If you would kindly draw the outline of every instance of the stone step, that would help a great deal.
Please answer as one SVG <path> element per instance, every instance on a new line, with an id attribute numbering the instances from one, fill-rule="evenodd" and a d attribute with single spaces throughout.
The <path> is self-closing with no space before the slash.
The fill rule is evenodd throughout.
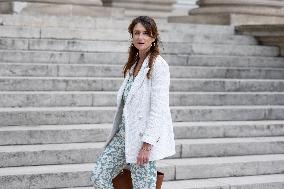
<path id="1" fill-rule="evenodd" d="M 283 136 L 284 130 L 284 120 L 261 120 L 259 121 L 224 121 L 192 122 L 174 122 L 174 127 L 175 137 L 178 139 L 183 139 L 206 138 L 218 138 L 223 137 L 227 138 L 234 137 L 254 137 L 277 136 Z"/>
<path id="2" fill-rule="evenodd" d="M 0 26 L 0 38 L 30 38 L 53 39 L 67 39 L 90 40 L 95 40 L 102 41 L 100 40 L 113 41 L 129 41 L 129 35 L 127 31 L 118 31 L 115 29 L 111 29 L 105 30 L 99 29 L 93 30 L 95 29 L 69 28 L 53 28 L 55 27 L 41 28 L 23 27 L 15 26 Z M 163 42 L 180 42 L 199 43 L 228 44 L 253 45 L 257 45 L 257 40 L 250 36 L 235 35 L 223 34 L 211 34 L 189 33 L 188 31 L 183 33 L 177 32 L 163 31 L 165 32 L 160 32 L 160 37 Z"/>
<path id="3" fill-rule="evenodd" d="M 69 52 L 107 52 L 126 53 L 129 47 L 130 43 L 121 41 L 95 41 L 73 40 L 65 40 L 43 39 L 32 39 L 10 38 L 0 38 L 0 49 L 27 50 L 31 50 L 44 51 L 48 50 L 52 51 Z M 164 54 L 188 54 L 192 55 L 196 54 L 213 55 L 230 55 L 237 56 L 235 55 L 246 56 L 270 56 L 272 57 L 280 55 L 280 51 L 278 47 L 268 46 L 244 45 L 236 45 L 216 44 L 188 43 L 168 42 L 164 42 L 162 46 Z"/>
<path id="4" fill-rule="evenodd" d="M 34 125 L 58 125 L 81 124 L 106 123 L 112 123 L 116 107 L 48 107 L 43 108 L 39 108 L 0 108 L 0 126 Z M 202 121 L 243 121 L 266 120 L 284 120 L 284 106 L 172 106 L 171 110 L 173 121 L 179 122 Z"/>
<path id="5" fill-rule="evenodd" d="M 58 144 L 31 145 L 5 146 L 0 146 L 0 168 L 7 167 L 34 166 L 32 165 L 45 165 L 68 164 L 91 163 L 95 161 L 102 150 L 104 143 L 100 142 L 101 143 L 80 143 Z"/>
<path id="6" fill-rule="evenodd" d="M 175 166 L 175 179 L 178 180 L 188 179 L 203 178 L 219 177 L 242 176 L 255 175 L 272 174 L 283 173 L 284 165 L 284 154 L 274 154 L 272 155 L 259 155 L 243 156 L 221 157 L 192 158 L 174 159 L 167 160 L 163 160 L 162 163 Z"/>
<path id="7" fill-rule="evenodd" d="M 5 167 L 12 167 L 25 166 L 40 165 L 84 163 L 91 163 L 95 161 L 102 150 L 104 142 L 98 143 L 80 143 L 58 144 L 25 145 L 11 146 L 0 146 L 0 168 Z M 259 137 L 255 138 L 232 138 L 188 139 L 176 140 L 176 155 L 172 158 L 186 158 L 209 157 L 234 156 L 256 155 L 275 154 L 279 154 L 284 153 L 284 137 Z"/>
<path id="8" fill-rule="evenodd" d="M 170 92 L 170 105 L 175 106 L 199 106 L 206 105 L 204 106 L 235 105 L 284 105 L 284 93 L 270 92 L 265 93 L 259 92 L 255 93 L 247 92 L 243 93 L 241 92 L 233 93 L 235 92 L 230 93 L 206 92 Z"/>
<path id="9" fill-rule="evenodd" d="M 0 91 L 114 91 L 118 90 L 121 85 L 123 78 L 103 77 L 0 77 Z M 216 92 L 265 92 L 263 91 L 284 92 L 284 80 L 252 79 L 198 79 L 176 78 L 172 78 L 171 81 L 170 91 L 181 91 Z"/>
<path id="10" fill-rule="evenodd" d="M 21 126 L 8 126 L 0 127 L 0 145 L 40 144 L 66 143 L 97 142 L 104 142 L 111 130 L 112 124 L 107 123 L 105 124 L 98 124 L 52 125 Z M 176 139 L 184 139 L 217 138 L 223 137 L 228 138 L 235 137 L 261 137 L 284 136 L 284 120 L 262 120 L 260 121 L 224 121 L 202 122 L 174 122 L 174 131 Z"/>
<path id="11" fill-rule="evenodd" d="M 171 189 L 175 188 L 180 189 L 222 189 L 235 188 L 258 189 L 262 188 L 269 189 L 279 189 L 284 187 L 284 174 L 271 174 L 269 175 L 246 176 L 238 177 L 228 177 L 220 178 L 198 179 L 187 180 L 173 181 L 167 181 L 163 182 L 162 187 L 162 189 Z M 71 188 L 64 188 L 67 189 L 93 189 L 93 187 L 73 187 Z"/>
<path id="12" fill-rule="evenodd" d="M 177 158 L 182 157 L 180 158 L 203 157 L 209 157 L 232 156 L 250 155 L 273 154 L 283 154 L 284 150 L 284 136 L 279 137 L 264 137 L 242 138 L 217 138 L 211 139 L 213 138 L 203 139 L 186 139 L 176 140 L 176 144 L 178 147 L 176 146 L 177 152 L 181 153 L 174 156 Z"/>
<path id="13" fill-rule="evenodd" d="M 269 175 L 260 175 L 254 176 L 232 177 L 219 178 L 201 179 L 186 180 L 176 181 L 171 181 L 163 182 L 162 189 L 171 189 L 175 188 L 180 189 L 225 189 L 234 188 L 257 189 L 279 189 L 284 188 L 284 174 L 273 174 Z M 71 188 L 74 189 L 91 189 L 91 187 L 77 187 L 75 188 Z"/>
<path id="14" fill-rule="evenodd" d="M 90 106 L 116 106 L 116 91 L 111 91 L 107 92 L 101 91 L 94 92 L 90 91 L 83 92 L 83 91 L 29 91 L 11 91 L 7 92 L 0 92 L 0 107 L 57 107 Z M 284 92 L 170 92 L 170 106 L 204 106 L 235 105 L 284 105 Z"/>
<path id="15" fill-rule="evenodd" d="M 217 177 L 248 176 L 253 175 L 276 174 L 284 173 L 284 154 L 275 154 L 273 155 L 258 155 L 244 156 L 222 157 L 191 158 L 179 159 L 172 159 L 162 160 L 158 162 L 158 169 L 165 173 L 165 181 L 173 180 L 196 179 Z M 0 171 L 0 175 L 1 189 L 8 188 L 57 188 L 68 187 L 87 186 L 91 186 L 91 183 L 89 179 L 93 163 L 89 163 L 85 164 L 76 164 L 56 165 L 36 166 L 1 168 Z"/>
<path id="16" fill-rule="evenodd" d="M 114 77 L 121 77 L 122 73 L 123 65 L 108 64 L 110 65 L 100 64 L 86 64 L 82 65 L 76 64 L 43 64 L 1 63 L 0 66 L 0 76 L 15 76 L 48 77 Z M 212 67 L 204 66 L 170 66 L 171 77 L 176 78 L 234 78 L 247 79 L 245 78 L 254 79 L 284 79 L 284 68 L 256 68 L 248 67 L 244 68 L 234 67 Z"/>
<path id="17" fill-rule="evenodd" d="M 0 15 L 0 25 L 5 26 L 24 26 L 46 28 L 46 27 L 69 28 L 80 28 L 97 30 L 98 29 L 111 29 L 122 30 L 126 32 L 132 18 L 98 17 L 83 17 L 75 16 L 69 17 L 65 16 L 43 16 L 13 15 Z M 230 26 L 219 25 L 187 24 L 172 23 L 168 23 L 166 19 L 156 19 L 157 24 L 160 31 L 182 31 L 190 33 L 194 32 L 197 33 L 212 33 L 235 34 L 234 27 Z"/>
<path id="18" fill-rule="evenodd" d="M 55 64 L 59 63 L 66 64 L 111 64 L 122 65 L 126 63 L 127 59 L 127 53 L 101 53 L 79 52 L 66 52 L 44 51 L 32 51 L 10 50 L 0 50 L 0 64 L 9 62 L 20 63 L 35 63 L 37 64 L 42 63 Z M 280 57 L 257 57 L 231 56 L 227 56 L 193 55 L 186 55 L 164 54 L 162 55 L 169 64 L 169 65 L 196 66 L 209 66 L 232 67 L 256 67 L 279 68 L 284 68 L 284 58 Z"/>
<path id="19" fill-rule="evenodd" d="M 68 143 L 91 142 L 102 142 L 106 140 L 108 135 L 111 131 L 112 124 L 108 123 L 104 124 L 89 124 L 67 125 L 48 125 L 26 126 L 14 126 L 0 127 L 0 145 L 12 145 L 35 144 L 43 144 Z M 275 129 L 281 133 L 281 126 L 278 128 Z"/>

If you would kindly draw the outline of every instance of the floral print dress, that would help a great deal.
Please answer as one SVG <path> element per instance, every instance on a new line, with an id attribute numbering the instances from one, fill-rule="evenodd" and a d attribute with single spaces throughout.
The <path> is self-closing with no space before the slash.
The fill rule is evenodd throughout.
<path id="1" fill-rule="evenodd" d="M 98 158 L 92 171 L 91 180 L 96 189 L 114 189 L 112 184 L 112 180 L 127 164 L 130 170 L 133 184 L 133 189 L 156 189 L 156 179 L 157 169 L 155 161 L 151 161 L 144 165 L 140 166 L 135 163 L 126 163 L 125 156 L 125 119 L 123 114 L 122 116 L 121 123 L 119 124 L 117 132 L 111 141 L 106 147 L 102 154 Z M 133 76 L 130 76 L 128 80 L 124 89 L 122 100 L 123 107 L 129 92 L 134 81 Z"/>

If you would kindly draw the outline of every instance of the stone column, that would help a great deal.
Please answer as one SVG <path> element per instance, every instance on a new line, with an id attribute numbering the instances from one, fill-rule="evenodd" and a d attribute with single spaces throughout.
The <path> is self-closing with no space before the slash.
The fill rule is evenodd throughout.
<path id="1" fill-rule="evenodd" d="M 197 7 L 196 2 L 198 0 L 177 0 L 177 2 L 174 7 L 174 11 L 173 15 L 177 16 L 180 15 L 184 15 L 182 16 L 188 15 L 188 12 L 192 9 Z"/>
<path id="2" fill-rule="evenodd" d="M 187 17 L 188 21 L 197 23 L 220 24 L 230 24 L 234 25 L 247 24 L 263 24 L 280 23 L 284 23 L 284 0 L 200 0 L 196 3 L 200 6 L 199 7 L 190 11 L 189 12 L 189 17 Z M 185 20 L 187 18 L 182 18 Z"/>
<path id="3" fill-rule="evenodd" d="M 197 0 L 177 0 L 176 6 L 184 7 L 188 7 L 188 8 L 192 9 L 197 7 Z"/>
<path id="4" fill-rule="evenodd" d="M 104 5 L 107 6 L 123 8 L 136 10 L 153 11 L 171 12 L 173 10 L 173 6 L 176 2 L 176 0 L 102 0 Z"/>
<path id="5" fill-rule="evenodd" d="M 110 11 L 102 8 L 102 4 L 103 5 L 101 0 L 0 0 L 0 13 L 5 14 L 21 14 L 38 15 L 42 15 L 46 14 L 50 15 L 79 16 L 110 16 Z"/>

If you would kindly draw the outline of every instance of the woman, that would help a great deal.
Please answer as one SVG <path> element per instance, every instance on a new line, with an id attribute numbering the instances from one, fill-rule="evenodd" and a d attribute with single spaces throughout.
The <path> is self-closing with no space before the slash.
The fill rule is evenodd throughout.
<path id="1" fill-rule="evenodd" d="M 169 90 L 170 78 L 169 67 L 165 60 L 159 54 L 159 36 L 156 24 L 152 18 L 145 16 L 141 16 L 134 19 L 130 25 L 128 30 L 132 38 L 132 43 L 130 47 L 128 61 L 124 67 L 124 81 L 117 94 L 117 109 L 114 120 L 112 131 L 105 145 L 104 151 L 98 158 L 92 172 L 91 180 L 97 189 L 113 189 L 112 180 L 127 164 L 131 171 L 131 175 L 134 189 L 155 189 L 157 172 L 156 167 L 156 161 L 175 154 L 175 147 L 173 130 L 169 104 Z"/>

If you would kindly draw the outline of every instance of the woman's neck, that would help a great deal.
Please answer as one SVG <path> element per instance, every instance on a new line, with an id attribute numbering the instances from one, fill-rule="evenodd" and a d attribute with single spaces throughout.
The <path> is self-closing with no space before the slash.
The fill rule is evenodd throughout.
<path id="1" fill-rule="evenodd" d="M 142 63 L 148 54 L 148 52 L 143 52 L 139 51 L 139 61 L 140 63 L 142 60 Z"/>

